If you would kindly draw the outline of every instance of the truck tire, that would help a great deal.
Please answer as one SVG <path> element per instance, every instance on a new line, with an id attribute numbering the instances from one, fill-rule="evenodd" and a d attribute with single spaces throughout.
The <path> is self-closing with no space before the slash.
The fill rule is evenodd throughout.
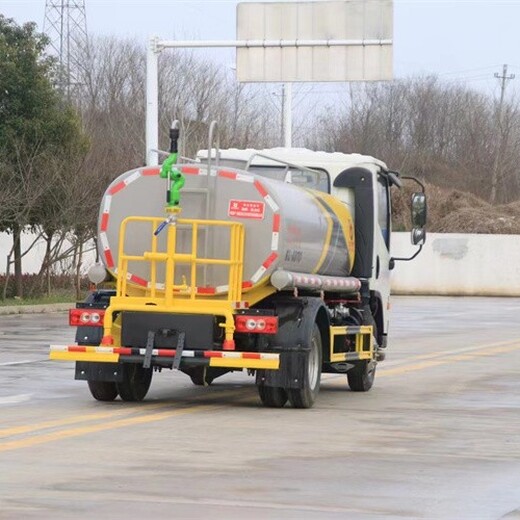
<path id="1" fill-rule="evenodd" d="M 370 390 L 373 385 L 375 377 L 376 365 L 370 361 L 362 361 L 353 368 L 348 371 L 347 374 L 348 383 L 351 390 L 357 392 L 365 392 Z"/>
<path id="2" fill-rule="evenodd" d="M 308 408 L 312 407 L 319 392 L 322 363 L 322 340 L 320 331 L 318 326 L 315 322 L 311 337 L 310 348 L 306 362 L 307 364 L 307 376 L 305 379 L 303 388 L 294 389 L 292 388 L 288 389 L 288 398 L 293 407 L 298 408 Z"/>
<path id="3" fill-rule="evenodd" d="M 263 385 L 258 387 L 258 392 L 263 405 L 267 407 L 278 408 L 284 407 L 288 399 L 288 395 L 286 390 L 282 388 L 278 387 L 268 387 Z"/>
<path id="4" fill-rule="evenodd" d="M 347 376 L 348 384 L 351 390 L 357 392 L 364 392 L 369 391 L 372 387 L 375 379 L 376 363 L 367 360 L 360 362 L 354 367 L 347 372 Z M 371 313 L 365 323 L 365 324 L 373 326 L 373 339 L 375 352 L 377 352 L 378 346 L 377 340 L 378 336 L 377 325 Z"/>
<path id="5" fill-rule="evenodd" d="M 137 364 L 126 364 L 124 368 L 123 377 L 123 381 L 116 383 L 117 390 L 122 400 L 133 402 L 143 400 L 149 389 L 153 373 L 151 368 L 146 369 Z"/>
<path id="6" fill-rule="evenodd" d="M 212 383 L 214 378 L 208 373 L 206 367 L 196 367 L 189 375 L 190 378 L 193 384 L 197 386 L 208 386 Z"/>
<path id="7" fill-rule="evenodd" d="M 112 382 L 100 381 L 96 381 L 88 380 L 87 382 L 91 394 L 96 400 L 101 401 L 106 401 L 106 402 L 115 400 L 118 395 L 118 391 L 116 385 L 116 383 Z"/>

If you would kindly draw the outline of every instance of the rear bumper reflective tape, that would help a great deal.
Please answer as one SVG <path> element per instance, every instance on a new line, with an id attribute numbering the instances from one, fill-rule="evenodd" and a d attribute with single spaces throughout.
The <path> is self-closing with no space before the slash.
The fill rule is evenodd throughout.
<path id="1" fill-rule="evenodd" d="M 88 354 L 111 355 L 140 356 L 145 356 L 146 348 L 115 347 L 103 346 L 53 345 L 49 345 L 50 353 Z M 243 352 L 216 351 L 191 350 L 183 350 L 182 357 L 201 358 L 243 359 L 270 360 L 279 360 L 279 354 L 275 353 Z M 176 349 L 152 349 L 152 356 L 170 357 L 174 357 L 176 353 Z"/>

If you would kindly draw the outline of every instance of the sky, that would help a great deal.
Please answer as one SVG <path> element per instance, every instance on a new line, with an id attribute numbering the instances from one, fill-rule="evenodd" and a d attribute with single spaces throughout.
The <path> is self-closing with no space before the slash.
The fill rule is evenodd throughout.
<path id="1" fill-rule="evenodd" d="M 520 92 L 520 0 L 451 0 L 394 0 L 394 76 L 399 77 L 431 73 L 438 74 L 443 80 L 460 82 L 496 95 L 499 83 L 493 73 L 502 71 L 502 64 L 509 64 L 509 72 L 518 76 L 507 84 L 509 93 Z M 236 23 L 236 0 L 207 0 L 203 1 L 169 0 L 85 0 L 89 33 L 97 35 L 113 35 L 135 38 L 144 42 L 153 34 L 165 39 L 234 39 Z M 42 28 L 46 0 L 0 0 L 0 13 L 19 22 L 34 21 Z M 220 59 L 226 67 L 234 61 L 233 50 L 220 50 Z M 329 88 L 334 91 L 334 83 Z"/>

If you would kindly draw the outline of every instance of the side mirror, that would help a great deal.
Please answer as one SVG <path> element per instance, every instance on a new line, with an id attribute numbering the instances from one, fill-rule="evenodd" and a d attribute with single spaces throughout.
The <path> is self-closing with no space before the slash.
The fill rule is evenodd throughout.
<path id="1" fill-rule="evenodd" d="M 424 228 L 426 224 L 427 216 L 427 208 L 426 197 L 425 193 L 417 192 L 412 195 L 411 208 L 411 216 L 412 224 L 414 228 Z M 418 242 L 414 242 L 415 245 Z"/>
<path id="2" fill-rule="evenodd" d="M 424 244 L 426 237 L 426 230 L 423 228 L 416 228 L 412 229 L 411 237 L 412 243 L 414 245 L 420 245 Z"/>
<path id="3" fill-rule="evenodd" d="M 426 239 L 426 232 L 425 228 L 427 219 L 427 204 L 424 184 L 416 178 L 412 176 L 398 176 L 399 181 L 402 180 L 410 180 L 419 185 L 422 191 L 413 193 L 411 201 L 411 213 L 412 227 L 411 240 L 413 245 L 417 245 L 419 246 L 416 252 L 411 256 L 406 258 L 402 257 L 391 257 L 389 265 L 389 270 L 394 269 L 396 261 L 409 261 L 414 259 L 421 251 Z"/>

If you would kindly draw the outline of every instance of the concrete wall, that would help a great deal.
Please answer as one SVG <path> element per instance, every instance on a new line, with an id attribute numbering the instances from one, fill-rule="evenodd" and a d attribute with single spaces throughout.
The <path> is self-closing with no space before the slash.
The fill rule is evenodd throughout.
<path id="1" fill-rule="evenodd" d="M 515 296 L 520 296 L 520 235 L 451 234 L 443 234 L 429 233 L 424 248 L 417 258 L 409 262 L 396 262 L 396 266 L 392 274 L 392 294 L 456 295 Z M 393 235 L 392 256 L 408 256 L 416 250 L 410 243 L 410 233 L 397 233 Z"/>
<path id="2" fill-rule="evenodd" d="M 396 262 L 396 266 L 392 274 L 392 294 L 456 295 L 520 296 L 520 236 L 516 235 L 437 234 L 429 233 L 423 250 L 417 258 L 409 262 Z M 416 249 L 411 245 L 409 233 L 394 233 L 392 237 L 392 256 L 410 256 Z M 33 273 L 39 270 L 44 253 L 44 245 L 40 244 L 23 259 L 23 272 Z M 6 256 L 11 246 L 11 237 L 5 234 L 0 234 L 0 274 L 5 273 Z M 84 272 L 94 261 L 94 252 L 85 254 L 83 262 Z M 23 237 L 24 245 L 29 245 L 32 238 L 29 234 Z"/>
<path id="3" fill-rule="evenodd" d="M 22 262 L 22 272 L 30 274 L 39 272 L 45 253 L 45 241 L 39 240 L 29 253 L 24 256 Z M 5 233 L 0 233 L 0 274 L 5 274 L 6 270 L 7 256 L 12 247 L 12 236 Z M 36 237 L 36 235 L 31 233 L 24 233 L 22 236 L 22 254 L 30 246 Z M 83 271 L 86 271 L 91 264 L 95 261 L 95 253 L 91 251 L 85 253 L 83 259 Z M 64 261 L 63 269 L 65 270 L 70 266 L 70 262 Z M 11 275 L 14 271 L 14 266 L 11 264 Z M 92 243 L 89 247 L 93 247 Z"/>

